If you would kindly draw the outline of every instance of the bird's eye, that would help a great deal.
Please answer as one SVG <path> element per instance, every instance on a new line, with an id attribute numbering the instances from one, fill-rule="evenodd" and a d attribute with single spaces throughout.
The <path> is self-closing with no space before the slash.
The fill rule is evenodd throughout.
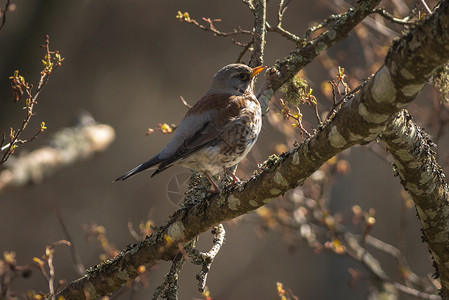
<path id="1" fill-rule="evenodd" d="M 238 76 L 240 80 L 245 81 L 247 81 L 249 78 L 249 74 L 245 73 L 240 73 Z"/>

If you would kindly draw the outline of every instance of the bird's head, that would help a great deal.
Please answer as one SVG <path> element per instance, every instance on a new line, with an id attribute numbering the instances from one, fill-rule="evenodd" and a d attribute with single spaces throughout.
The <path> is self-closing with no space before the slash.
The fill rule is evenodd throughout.
<path id="1" fill-rule="evenodd" d="M 229 64 L 218 71 L 215 75 L 213 79 L 212 84 L 207 94 L 216 93 L 228 93 L 238 95 L 245 93 L 252 92 L 254 87 L 254 80 L 255 76 L 266 68 L 265 66 L 261 66 L 253 68 L 243 64 Z"/>

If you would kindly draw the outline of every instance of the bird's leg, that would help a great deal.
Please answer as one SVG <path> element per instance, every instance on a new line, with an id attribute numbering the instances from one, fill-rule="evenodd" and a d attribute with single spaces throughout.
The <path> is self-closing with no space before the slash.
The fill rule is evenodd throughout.
<path id="1" fill-rule="evenodd" d="M 232 183 L 235 184 L 241 182 L 241 180 L 234 174 L 232 173 L 234 172 L 229 171 L 229 169 L 225 167 L 223 167 L 223 168 L 225 172 L 226 173 L 230 175 L 234 182 Z"/>
<path id="2" fill-rule="evenodd" d="M 207 172 L 208 171 L 202 171 L 205 176 L 207 179 L 211 184 L 214 189 L 215 193 L 221 193 L 221 191 L 215 182 L 212 180 Z"/>

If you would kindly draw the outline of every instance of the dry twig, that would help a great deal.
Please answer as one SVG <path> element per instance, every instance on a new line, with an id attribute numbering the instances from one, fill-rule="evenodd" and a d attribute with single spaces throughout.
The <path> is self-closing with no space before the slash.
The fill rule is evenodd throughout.
<path id="1" fill-rule="evenodd" d="M 7 0 L 6 4 L 4 9 L 0 9 L 0 14 L 1 18 L 0 25 L 0 31 L 3 28 L 6 22 L 6 16 L 8 11 L 9 11 L 11 4 L 11 0 Z"/>
<path id="2" fill-rule="evenodd" d="M 47 84 L 51 74 L 61 65 L 64 59 L 61 56 L 58 51 L 51 51 L 49 47 L 50 42 L 48 34 L 45 38 L 45 44 L 40 46 L 46 50 L 43 61 L 42 59 L 44 68 L 41 72 L 41 76 L 35 93 L 32 93 L 33 85 L 26 82 L 23 76 L 19 75 L 19 71 L 15 71 L 13 75 L 9 78 L 12 80 L 11 84 L 15 97 L 15 101 L 18 101 L 24 95 L 26 95 L 26 116 L 22 123 L 21 127 L 17 131 L 10 127 L 9 139 L 9 143 L 4 146 L 5 138 L 5 134 L 3 134 L 3 138 L 0 144 L 0 152 L 6 151 L 0 159 L 0 165 L 5 163 L 18 146 L 16 145 L 27 143 L 32 141 L 42 132 L 46 129 L 45 123 L 43 121 L 40 127 L 32 138 L 23 140 L 19 138 L 27 127 L 31 119 L 34 115 L 33 109 L 36 104 L 40 93 Z"/>
<path id="3" fill-rule="evenodd" d="M 219 224 L 212 229 L 212 233 L 214 237 L 213 242 L 213 246 L 209 252 L 203 253 L 192 247 L 185 248 L 186 252 L 192 259 L 192 263 L 202 266 L 202 270 L 198 273 L 197 278 L 199 282 L 198 284 L 199 290 L 202 294 L 205 291 L 207 278 L 209 272 L 214 259 L 223 245 L 225 237 L 225 230 L 223 225 Z"/>
<path id="4" fill-rule="evenodd" d="M 410 21 L 410 20 L 412 16 L 411 15 L 401 19 L 395 17 L 384 9 L 385 8 L 375 8 L 372 13 L 376 13 L 380 15 L 386 19 L 394 23 L 402 25 L 411 25 L 416 24 L 415 21 Z"/>

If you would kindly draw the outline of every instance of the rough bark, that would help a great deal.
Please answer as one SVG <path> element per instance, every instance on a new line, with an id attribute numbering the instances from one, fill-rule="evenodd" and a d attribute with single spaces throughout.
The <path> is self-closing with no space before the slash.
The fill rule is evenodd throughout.
<path id="1" fill-rule="evenodd" d="M 404 111 L 391 122 L 382 135 L 383 140 L 394 159 L 394 168 L 401 181 L 401 183 L 411 196 L 415 204 L 419 218 L 421 222 L 423 231 L 423 237 L 426 242 L 435 262 L 436 274 L 440 279 L 443 286 L 441 291 L 444 298 L 449 298 L 449 208 L 449 190 L 442 169 L 436 162 L 435 153 L 432 149 L 433 144 L 425 132 L 411 121 L 411 117 Z"/>
<path id="2" fill-rule="evenodd" d="M 266 0 L 257 0 L 252 2 L 253 7 L 251 8 L 253 12 L 254 16 L 254 28 L 255 32 L 253 42 L 253 51 L 249 65 L 253 67 L 260 66 L 263 64 L 264 49 L 266 41 L 265 38 L 267 30 L 265 25 L 266 21 Z"/>
<path id="3" fill-rule="evenodd" d="M 443 1 L 437 11 L 418 25 L 405 36 L 395 42 L 387 56 L 385 64 L 367 84 L 318 130 L 317 134 L 306 140 L 298 147 L 278 157 L 273 157 L 266 161 L 264 171 L 232 189 L 225 190 L 219 195 L 207 198 L 197 204 L 182 208 L 175 213 L 167 224 L 143 242 L 129 247 L 114 259 L 90 270 L 85 276 L 70 284 L 56 296 L 63 296 L 68 299 L 85 299 L 88 294 L 92 299 L 106 295 L 127 283 L 137 276 L 137 268 L 141 265 L 151 266 L 159 260 L 172 258 L 178 248 L 178 244 L 188 241 L 217 224 L 249 212 L 271 201 L 278 196 L 299 185 L 325 162 L 339 152 L 356 144 L 365 144 L 376 138 L 406 104 L 413 100 L 437 67 L 447 62 L 449 58 L 449 1 Z M 332 44 L 337 36 L 346 36 L 347 33 L 327 31 L 320 36 L 321 42 L 309 43 L 306 53 L 293 53 L 276 65 L 270 75 L 270 83 L 261 98 L 267 97 L 304 66 L 306 60 L 317 55 Z M 440 253 L 435 253 L 438 258 L 437 264 L 447 265 L 448 261 Z M 372 8 L 366 13 L 357 17 L 354 25 L 364 18 Z M 369 5 L 375 2 L 361 1 L 360 6 Z M 352 29 L 344 27 L 341 31 Z M 443 287 L 447 286 L 447 282 L 443 282 Z M 443 288 L 443 296 L 447 293 Z M 444 223 L 447 219 L 439 221 Z"/>

